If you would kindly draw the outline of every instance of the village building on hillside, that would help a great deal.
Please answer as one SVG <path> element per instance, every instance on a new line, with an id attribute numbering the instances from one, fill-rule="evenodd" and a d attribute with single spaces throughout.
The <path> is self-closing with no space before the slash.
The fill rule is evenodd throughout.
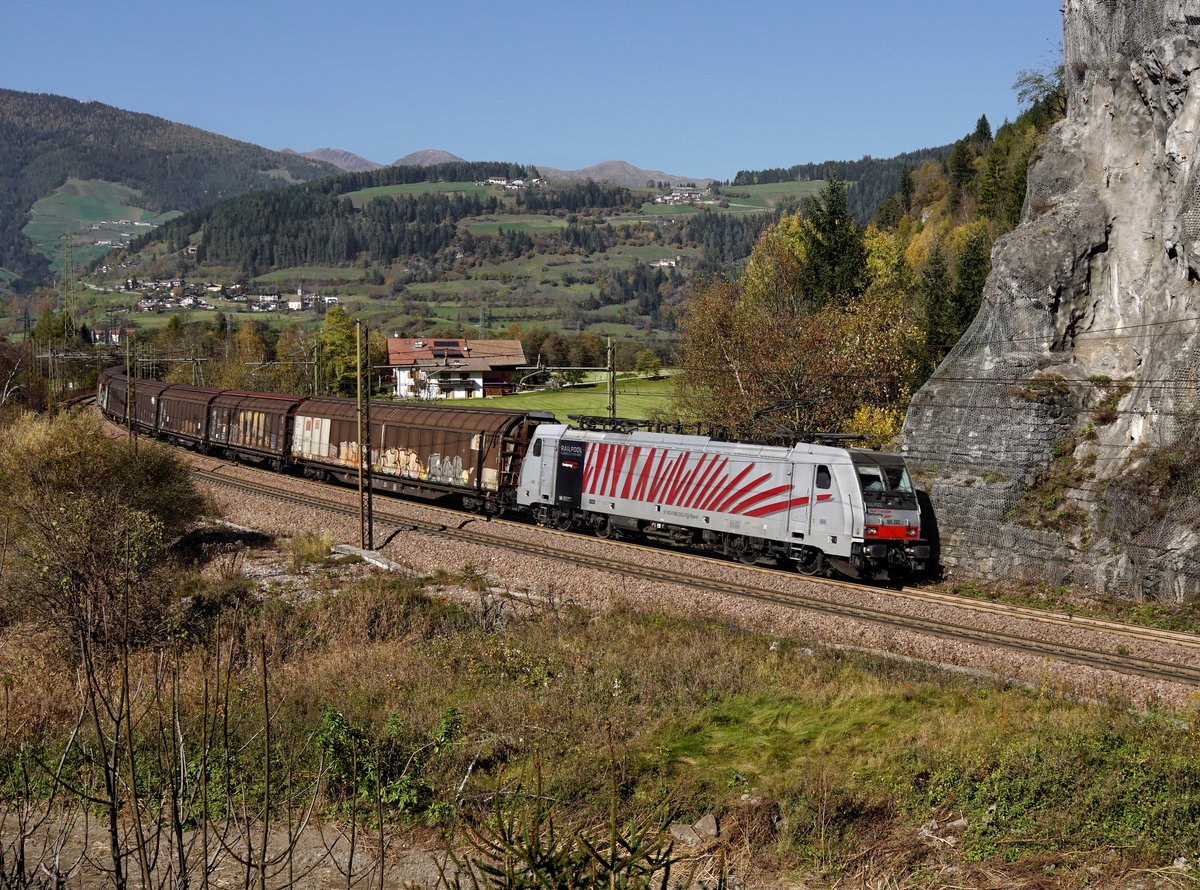
<path id="1" fill-rule="evenodd" d="M 393 373 L 395 397 L 405 399 L 460 399 L 509 394 L 516 388 L 516 369 L 527 364 L 520 340 L 479 340 L 389 337 L 388 342 L 388 364 Z"/>

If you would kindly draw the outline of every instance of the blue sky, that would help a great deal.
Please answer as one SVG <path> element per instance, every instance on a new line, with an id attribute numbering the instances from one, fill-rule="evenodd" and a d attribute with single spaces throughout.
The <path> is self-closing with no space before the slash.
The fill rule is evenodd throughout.
<path id="1" fill-rule="evenodd" d="M 471 160 L 504 160 L 574 169 L 614 158 L 680 175 L 729 179 L 739 170 L 897 153 L 952 141 L 972 131 L 981 113 L 995 126 L 1019 113 L 1011 86 L 1019 70 L 1054 65 L 1062 32 L 1059 0 L 888 2 L 693 1 L 457 3 L 359 2 L 324 4 L 215 0 L 202 4 L 136 0 L 111 4 L 68 3 L 19 3 L 5 12 L 7 43 L 0 57 L 0 88 L 59 94 L 155 115 L 275 149 L 343 148 L 383 164 L 424 147 L 444 149 Z"/>

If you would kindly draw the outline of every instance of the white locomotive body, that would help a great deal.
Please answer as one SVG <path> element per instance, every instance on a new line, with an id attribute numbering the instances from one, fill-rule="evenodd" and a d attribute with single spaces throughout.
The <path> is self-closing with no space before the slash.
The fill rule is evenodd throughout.
<path id="1" fill-rule="evenodd" d="M 764 559 L 791 562 L 808 574 L 834 569 L 856 577 L 903 577 L 921 569 L 930 552 L 920 535 L 920 515 L 916 496 L 901 458 L 870 451 L 801 443 L 790 448 L 716 441 L 707 437 L 657 433 L 579 430 L 564 425 L 542 424 L 537 428 L 524 461 L 516 495 L 517 505 L 531 510 L 540 523 L 564 528 L 583 524 L 605 537 L 640 537 L 720 552 L 751 563 Z"/>

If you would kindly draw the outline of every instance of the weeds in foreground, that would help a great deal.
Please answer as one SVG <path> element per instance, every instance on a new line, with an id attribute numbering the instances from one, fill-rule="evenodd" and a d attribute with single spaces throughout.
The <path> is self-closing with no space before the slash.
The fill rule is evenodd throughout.
<path id="1" fill-rule="evenodd" d="M 543 788 L 541 755 L 536 758 L 534 787 L 531 794 L 519 787 L 506 794 L 499 787 L 493 795 L 491 818 L 478 825 L 466 825 L 463 838 L 467 848 L 465 856 L 448 849 L 448 860 L 457 871 L 440 870 L 440 885 L 456 890 L 467 885 L 475 890 L 486 888 L 548 887 L 595 888 L 662 888 L 670 886 L 673 867 L 683 858 L 676 854 L 663 826 L 653 827 L 649 822 L 618 824 L 617 760 L 610 725 L 607 731 L 610 773 L 608 825 L 604 828 L 564 830 L 557 821 L 553 805 L 549 805 Z M 724 887 L 723 871 L 718 886 Z M 692 884 L 689 876 L 681 886 Z"/>
<path id="2" fill-rule="evenodd" d="M 325 565 L 329 558 L 332 546 L 332 539 L 327 533 L 304 531 L 289 539 L 287 547 L 290 558 L 291 569 L 293 573 L 299 573 L 308 565 Z"/>
<path id="3" fill-rule="evenodd" d="M 1070 855 L 1078 838 L 1102 850 L 1139 849 L 1151 865 L 1196 852 L 1187 832 L 1200 821 L 1200 773 L 1191 761 L 1198 729 L 1172 731 L 1171 720 L 1064 703 L 889 660 L 818 651 L 714 622 L 676 615 L 528 608 L 504 621 L 481 621 L 477 611 L 426 595 L 413 580 L 373 577 L 303 601 L 252 601 L 216 595 L 215 631 L 116 659 L 98 686 L 134 724 L 105 728 L 109 763 L 119 741 L 118 769 L 111 777 L 124 801 L 143 801 L 150 847 L 178 839 L 177 825 L 210 825 L 210 851 L 183 850 L 196 871 L 222 848 L 216 831 L 236 815 L 242 878 L 286 873 L 293 826 L 310 810 L 332 816 L 361 854 L 340 862 L 350 876 L 381 875 L 374 850 L 386 851 L 397 833 L 419 823 L 461 826 L 455 887 L 532 885 L 534 867 L 570 877 L 574 885 L 659 886 L 665 867 L 676 881 L 681 869 L 654 816 L 618 823 L 616 802 L 639 813 L 715 814 L 722 820 L 719 847 L 734 861 L 843 877 L 877 842 L 880 826 L 913 839 L 916 825 L 952 810 L 970 819 L 954 853 L 996 864 Z M 29 731 L 19 721 L 52 678 L 0 645 L 0 678 L 12 676 L 13 706 L 4 711 L 4 752 Z M 46 793 L 8 769 L 9 803 L 44 801 Z M 58 794 L 78 785 L 77 764 L 68 762 Z M 40 737 L 70 733 L 77 708 Z M 126 881 L 142 879 L 143 865 L 126 855 Z M 52 771 L 37 766 L 30 778 L 53 787 Z M 261 818 L 274 818 L 270 844 L 261 839 Z M 515 790 L 502 777 L 533 776 L 537 779 Z M 139 842 L 126 832 L 122 849 L 135 858 Z M 97 752 L 90 721 L 77 732 Z M 100 750 L 87 761 L 95 776 L 103 773 Z M 157 835 L 151 824 L 157 812 L 170 816 Z M 48 745 L 39 760 L 52 768 L 58 761 Z M 737 803 L 744 790 L 760 803 Z M 69 698 L 69 681 L 54 688 Z"/>

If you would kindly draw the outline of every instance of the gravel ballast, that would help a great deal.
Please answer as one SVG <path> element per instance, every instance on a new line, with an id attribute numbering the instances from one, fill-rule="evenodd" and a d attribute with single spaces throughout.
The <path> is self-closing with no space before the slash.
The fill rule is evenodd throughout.
<path id="1" fill-rule="evenodd" d="M 863 621 L 759 602 L 681 584 L 644 582 L 615 572 L 566 564 L 548 555 L 541 558 L 488 545 L 473 544 L 380 522 L 376 524 L 375 542 L 382 555 L 418 574 L 478 572 L 492 586 L 597 609 L 626 608 L 691 614 L 819 643 L 889 654 L 988 675 L 1020 684 L 1094 699 L 1127 701 L 1137 707 L 1183 707 L 1195 694 L 1189 685 L 1129 676 L 1004 649 L 951 640 Z M 483 519 L 410 501 L 376 496 L 376 512 L 449 527 L 485 525 L 488 533 L 539 547 L 568 548 L 580 554 L 635 562 L 641 566 L 679 572 L 860 607 L 1181 664 L 1200 665 L 1200 650 L 1181 645 L 1134 639 L 1109 632 L 988 614 L 965 606 L 930 603 L 896 595 L 888 591 L 824 584 L 797 575 L 761 570 L 726 561 L 573 534 L 565 546 L 565 535 L 531 525 Z M 358 544 L 358 518 L 201 482 L 227 520 L 280 536 L 310 531 L 328 534 L 335 543 Z M 196 466 L 240 481 L 253 481 L 302 494 L 320 493 L 357 508 L 357 492 L 190 455 Z"/>

